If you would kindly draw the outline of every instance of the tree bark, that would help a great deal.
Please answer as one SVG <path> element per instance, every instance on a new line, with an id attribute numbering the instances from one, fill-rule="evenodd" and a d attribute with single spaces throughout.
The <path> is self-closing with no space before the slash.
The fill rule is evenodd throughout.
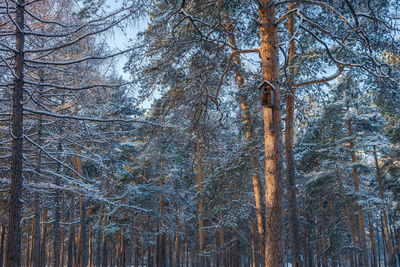
<path id="1" fill-rule="evenodd" d="M 265 247 L 264 241 L 265 239 L 265 208 L 262 201 L 262 197 L 261 182 L 259 177 L 257 173 L 256 166 L 257 159 L 254 151 L 251 151 L 251 159 L 250 157 L 252 172 L 253 172 L 252 177 L 253 186 L 256 209 L 257 222 L 258 230 L 259 237 L 261 241 L 261 254 L 264 259 Z M 242 112 L 243 122 L 246 129 L 246 140 L 248 144 L 251 144 L 253 137 L 253 127 L 251 123 L 251 119 L 250 115 L 248 111 L 248 106 L 244 97 L 240 97 L 240 103 Z M 233 57 L 237 67 L 235 71 L 237 86 L 239 91 L 241 90 L 245 81 L 242 71 L 242 65 L 239 54 Z M 231 49 L 233 53 L 234 51 L 233 47 L 237 47 L 236 39 L 233 33 L 234 29 L 227 18 L 227 27 L 231 32 L 229 40 L 232 47 Z"/>
<path id="2" fill-rule="evenodd" d="M 392 249 L 390 237 L 388 222 L 388 220 L 386 210 L 384 207 L 383 212 L 383 217 L 385 226 L 384 227 L 388 253 L 389 265 L 391 267 L 392 265 Z M 385 199 L 384 198 L 382 182 L 379 165 L 376 151 L 376 147 L 374 144 L 373 149 L 374 158 L 376 173 L 378 182 L 380 197 L 383 201 Z"/>
<path id="3" fill-rule="evenodd" d="M 11 180 L 9 198 L 9 206 L 8 227 L 6 255 L 6 266 L 21 266 L 21 228 L 20 224 L 22 203 L 21 204 L 22 190 L 23 139 L 23 103 L 24 81 L 24 45 L 25 37 L 23 32 L 24 30 L 24 11 L 25 0 L 18 0 L 16 6 L 16 17 L 15 22 L 17 25 L 15 33 L 15 45 L 16 49 L 15 56 L 13 100 L 12 113 L 12 144 L 11 167 Z"/>
<path id="4" fill-rule="evenodd" d="M 370 210 L 368 214 L 368 219 L 370 231 L 370 235 L 371 253 L 372 251 L 371 256 L 372 258 L 371 263 L 372 267 L 377 267 L 377 262 L 376 249 L 375 234 L 374 227 L 372 219 L 372 214 Z"/>
<path id="5" fill-rule="evenodd" d="M 180 266 L 179 247 L 180 249 L 179 234 L 180 223 L 179 216 L 179 211 L 180 209 L 178 205 L 178 213 L 176 217 L 176 226 L 175 235 L 174 252 L 174 265 L 172 266 L 178 267 Z"/>
<path id="6" fill-rule="evenodd" d="M 357 204 L 358 217 L 359 221 L 359 239 L 361 248 L 363 252 L 362 255 L 362 261 L 361 266 L 369 267 L 368 259 L 368 255 L 365 234 L 365 227 L 362 206 Z M 354 149 L 354 142 L 350 140 L 350 144 L 351 160 L 352 164 L 354 185 L 356 192 L 359 192 L 359 186 L 358 173 L 356 163 L 356 155 Z M 347 123 L 348 131 L 350 136 L 352 136 L 353 135 L 352 130 L 352 126 L 350 120 L 348 120 Z"/>
<path id="7" fill-rule="evenodd" d="M 198 127 L 195 129 L 196 135 L 196 141 L 197 157 L 197 161 L 198 183 L 199 201 L 198 205 L 199 209 L 199 245 L 200 254 L 204 252 L 205 239 L 204 232 L 203 208 L 203 204 L 202 193 L 203 189 L 202 181 L 203 183 L 202 164 L 202 158 L 200 142 L 200 135 Z M 203 262 L 204 256 L 200 256 L 201 260 L 202 264 Z"/>
<path id="8" fill-rule="evenodd" d="M 68 252 L 67 265 L 68 267 L 72 267 L 73 265 L 74 259 L 73 261 L 74 253 L 74 247 L 75 239 L 74 241 L 75 235 L 74 221 L 75 211 L 75 196 L 72 192 L 71 196 L 70 213 L 69 223 L 70 223 L 69 227 L 68 238 Z"/>
<path id="9" fill-rule="evenodd" d="M 46 264 L 46 253 L 47 235 L 47 209 L 45 206 L 42 210 L 42 221 L 41 228 L 42 228 L 40 244 L 40 261 L 41 265 L 39 266 L 45 266 Z M 43 207 L 45 203 L 43 201 Z"/>
<path id="10" fill-rule="evenodd" d="M 275 90 L 274 106 L 271 108 L 267 106 L 262 106 L 264 125 L 265 153 L 265 191 L 266 221 L 266 230 L 265 251 L 265 266 L 272 267 L 279 267 L 283 266 L 284 255 L 283 224 L 283 183 L 282 174 L 281 135 L 281 114 L 280 99 L 279 76 L 279 64 L 277 40 L 277 26 L 275 23 L 275 8 L 274 1 L 270 0 L 261 0 L 259 8 L 260 36 L 261 40 L 260 54 L 262 67 L 262 74 L 263 80 L 269 83 Z"/>
<path id="11" fill-rule="evenodd" d="M 295 89 L 291 86 L 294 81 L 295 72 L 294 69 L 295 45 L 294 36 L 294 27 L 295 21 L 293 12 L 289 15 L 288 22 L 288 29 L 290 37 L 288 66 L 289 70 L 288 82 L 289 86 L 286 97 L 285 144 L 286 166 L 286 180 L 287 190 L 288 212 L 288 218 L 289 234 L 291 257 L 293 267 L 300 267 L 300 256 L 297 213 L 296 188 L 295 166 L 294 143 L 294 123 L 295 101 Z M 294 2 L 289 2 L 289 12 L 293 10 L 295 6 Z"/>
<path id="12" fill-rule="evenodd" d="M 1 226 L 0 245 L 0 267 L 3 267 L 4 255 L 4 249 L 5 237 L 5 233 L 6 229 L 4 225 Z"/>

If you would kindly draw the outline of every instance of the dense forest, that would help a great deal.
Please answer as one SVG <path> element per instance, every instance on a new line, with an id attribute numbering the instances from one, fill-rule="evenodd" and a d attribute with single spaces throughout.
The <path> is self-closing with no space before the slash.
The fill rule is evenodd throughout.
<path id="1" fill-rule="evenodd" d="M 313 267 L 400 267 L 400 3 L 396 0 L 280 0 L 0 0 L 0 267 L 84 266 L 151 267 Z"/>

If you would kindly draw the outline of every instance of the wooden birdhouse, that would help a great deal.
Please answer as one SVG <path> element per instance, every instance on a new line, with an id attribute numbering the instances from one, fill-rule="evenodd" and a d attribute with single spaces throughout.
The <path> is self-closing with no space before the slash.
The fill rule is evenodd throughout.
<path id="1" fill-rule="evenodd" d="M 271 84 L 266 81 L 263 81 L 259 88 L 261 92 L 262 96 L 262 105 L 268 107 L 268 108 L 272 108 L 274 107 L 275 97 L 275 89 Z"/>

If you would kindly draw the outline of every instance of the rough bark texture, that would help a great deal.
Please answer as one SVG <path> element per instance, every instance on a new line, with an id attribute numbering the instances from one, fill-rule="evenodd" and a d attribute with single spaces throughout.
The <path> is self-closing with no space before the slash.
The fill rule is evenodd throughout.
<path id="1" fill-rule="evenodd" d="M 24 79 L 23 75 L 24 65 L 24 41 L 25 37 L 23 32 L 24 28 L 24 8 L 25 0 L 18 0 L 16 7 L 16 19 L 15 21 L 17 25 L 15 35 L 16 39 L 15 68 L 15 74 L 13 95 L 12 118 L 12 144 L 11 167 L 11 178 L 9 204 L 8 233 L 7 236 L 6 261 L 6 266 L 21 266 L 21 228 L 20 224 L 21 218 L 21 209 L 22 205 L 21 200 L 22 189 L 23 135 L 23 103 Z"/>
<path id="2" fill-rule="evenodd" d="M 263 106 L 264 131 L 265 143 L 265 190 L 266 220 L 265 257 L 265 266 L 272 267 L 279 267 L 283 266 L 284 255 L 283 224 L 283 207 L 282 203 L 283 195 L 282 163 L 281 146 L 281 114 L 280 99 L 279 76 L 279 63 L 277 41 L 277 26 L 275 23 L 275 8 L 274 1 L 266 0 L 262 0 L 259 9 L 260 36 L 261 40 L 260 52 L 262 67 L 262 72 L 263 80 L 273 85 L 275 91 L 274 108 Z"/>
<path id="3" fill-rule="evenodd" d="M 289 240 L 290 244 L 291 258 L 293 267 L 300 267 L 300 254 L 298 229 L 297 214 L 296 191 L 295 163 L 294 146 L 294 122 L 295 100 L 295 89 L 291 85 L 294 81 L 294 74 L 295 42 L 293 38 L 290 40 L 289 53 L 289 74 L 288 78 L 289 88 L 286 98 L 285 143 L 286 167 L 286 182 L 287 190 L 288 212 Z M 292 12 L 288 19 L 288 29 L 290 37 L 294 37 L 294 15 Z M 289 5 L 289 11 L 294 10 L 294 3 L 290 2 Z"/>

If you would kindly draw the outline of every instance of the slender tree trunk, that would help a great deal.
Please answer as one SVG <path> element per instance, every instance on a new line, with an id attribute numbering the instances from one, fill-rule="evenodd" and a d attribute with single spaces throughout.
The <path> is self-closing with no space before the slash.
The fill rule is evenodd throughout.
<path id="1" fill-rule="evenodd" d="M 322 255 L 326 249 L 327 244 L 325 230 L 325 213 L 323 205 L 322 195 L 320 195 L 320 208 L 321 226 L 322 244 Z M 323 267 L 327 267 L 327 258 L 324 254 L 323 256 Z"/>
<path id="2" fill-rule="evenodd" d="M 196 134 L 196 138 L 197 158 L 197 163 L 198 181 L 199 201 L 198 205 L 199 209 L 199 244 L 200 254 L 204 252 L 205 241 L 204 230 L 203 209 L 203 203 L 202 194 L 203 188 L 202 181 L 203 183 L 202 164 L 202 158 L 200 140 L 200 135 L 199 130 L 197 127 L 195 130 Z M 204 258 L 202 255 L 201 258 L 202 265 L 204 265 Z"/>
<path id="3" fill-rule="evenodd" d="M 42 231 L 41 235 L 40 252 L 40 258 L 41 266 L 46 265 L 46 253 L 47 235 L 47 209 L 45 206 L 42 210 Z M 44 206 L 44 203 L 43 204 Z"/>
<path id="4" fill-rule="evenodd" d="M 53 261 L 52 266 L 55 267 L 59 267 L 60 265 L 60 193 L 58 189 L 57 188 L 55 197 L 54 216 L 54 230 L 53 251 Z M 59 186 L 59 178 L 56 178 L 56 185 Z"/>
<path id="5" fill-rule="evenodd" d="M 373 267 L 377 267 L 376 247 L 375 239 L 374 226 L 373 224 L 371 211 L 369 211 L 368 216 L 368 220 L 370 229 L 370 233 L 371 251 L 372 260 L 371 262 Z"/>
<path id="6" fill-rule="evenodd" d="M 79 237 L 78 259 L 78 266 L 85 267 L 87 266 L 88 262 L 87 239 L 87 232 L 86 227 L 87 229 L 86 214 L 86 205 L 84 197 L 81 195 L 79 197 L 80 230 Z M 79 146 L 75 144 L 75 151 L 76 155 L 74 158 L 74 162 L 75 164 L 74 168 L 79 175 L 80 176 L 84 175 L 83 174 L 82 161 L 80 156 L 78 156 L 81 152 Z"/>
<path id="7" fill-rule="evenodd" d="M 392 249 L 389 231 L 387 213 L 385 207 L 383 210 L 383 216 L 385 227 L 385 235 L 387 246 L 388 253 L 389 265 L 391 267 L 392 265 Z M 382 182 L 379 165 L 376 151 L 376 147 L 374 144 L 373 149 L 374 158 L 376 173 L 378 182 L 380 197 L 383 201 L 384 199 L 384 198 Z"/>
<path id="8" fill-rule="evenodd" d="M 61 232 L 60 247 L 60 255 L 61 257 L 60 262 L 60 266 L 63 267 L 64 267 L 65 258 L 65 254 L 64 247 L 65 247 L 64 242 L 65 232 L 64 228 L 61 228 Z M 62 217 L 61 220 L 64 221 L 63 216 L 60 217 Z"/>
<path id="9" fill-rule="evenodd" d="M 368 255 L 366 243 L 365 232 L 365 227 L 362 206 L 357 204 L 358 217 L 359 221 L 359 237 L 360 245 L 362 249 L 363 253 L 362 254 L 362 261 L 361 266 L 369 267 L 368 259 Z M 354 149 L 354 142 L 350 141 L 351 160 L 352 162 L 354 184 L 356 192 L 359 192 L 359 186 L 358 173 L 356 163 L 356 155 Z M 347 123 L 348 131 L 350 136 L 352 136 L 353 135 L 352 130 L 352 126 L 350 120 L 348 120 Z"/>
<path id="10" fill-rule="evenodd" d="M 257 173 L 256 166 L 257 159 L 255 155 L 254 151 L 252 151 L 250 161 L 251 161 L 252 171 L 253 172 L 252 177 L 257 219 L 258 232 L 260 240 L 262 240 L 261 245 L 261 253 L 264 258 L 265 248 L 264 241 L 265 226 L 264 224 L 265 218 L 264 214 L 265 208 L 262 201 L 262 197 L 261 182 L 259 177 Z M 253 137 L 253 126 L 251 123 L 251 119 L 245 97 L 240 97 L 240 103 L 242 111 L 243 123 L 246 129 L 246 139 L 248 144 L 252 143 Z M 234 58 L 237 68 L 235 70 L 237 84 L 239 91 L 241 90 L 245 81 L 242 71 L 242 64 L 239 55 L 236 55 Z M 235 37 L 233 33 L 234 29 L 233 25 L 229 21 L 227 18 L 227 27 L 231 32 L 230 39 L 229 37 L 232 53 L 237 46 Z"/>
<path id="11" fill-rule="evenodd" d="M 382 238 L 381 236 L 383 250 L 384 266 L 387 267 L 387 256 L 385 247 L 386 248 L 387 248 L 387 244 L 385 244 L 385 233 L 383 220 L 382 215 L 380 219 L 381 223 L 381 232 Z"/>
<path id="12" fill-rule="evenodd" d="M 33 227 L 32 244 L 32 253 L 31 258 L 33 267 L 40 267 L 40 255 L 41 233 L 41 220 L 40 199 L 39 194 L 38 192 L 34 192 L 34 199 L 33 203 L 34 215 L 32 227 Z"/>
<path id="13" fill-rule="evenodd" d="M 265 266 L 272 267 L 279 267 L 283 266 L 284 253 L 283 226 L 283 183 L 282 174 L 281 135 L 281 114 L 280 99 L 279 76 L 279 62 L 277 40 L 277 25 L 275 25 L 275 8 L 274 1 L 270 0 L 261 0 L 259 10 L 260 35 L 261 41 L 260 53 L 262 68 L 262 73 L 263 81 L 268 83 L 275 91 L 274 104 L 272 108 L 265 105 L 262 106 L 264 125 L 265 151 L 265 190 L 266 220 L 266 231 L 267 233 L 265 243 Z"/>
<path id="14" fill-rule="evenodd" d="M 293 12 L 289 15 L 288 22 L 288 29 L 290 37 L 289 54 L 289 65 L 288 63 L 289 73 L 288 79 L 289 87 L 286 97 L 285 143 L 286 167 L 286 180 L 287 190 L 288 212 L 288 220 L 290 245 L 292 264 L 293 267 L 300 267 L 300 256 L 298 228 L 297 212 L 296 189 L 295 164 L 294 147 L 294 122 L 295 100 L 295 89 L 291 85 L 294 81 L 295 72 L 294 69 L 295 46 L 294 33 L 294 28 L 295 20 Z M 289 4 L 289 11 L 292 11 L 295 7 L 295 3 L 291 2 Z"/>
<path id="15" fill-rule="evenodd" d="M 189 267 L 189 257 L 188 244 L 187 227 L 185 219 L 184 222 L 184 232 L 185 248 L 185 267 Z"/>
<path id="16" fill-rule="evenodd" d="M 180 263 L 179 252 L 180 245 L 179 240 L 179 231 L 180 227 L 179 212 L 180 209 L 178 205 L 178 213 L 176 217 L 176 225 L 175 236 L 174 253 L 174 264 L 173 266 L 179 267 Z"/>
<path id="17" fill-rule="evenodd" d="M 9 196 L 9 208 L 6 256 L 6 266 L 21 266 L 21 228 L 20 224 L 21 218 L 21 211 L 22 205 L 21 201 L 22 195 L 22 174 L 23 152 L 23 103 L 24 81 L 23 70 L 24 72 L 24 45 L 25 37 L 23 32 L 25 27 L 24 20 L 24 11 L 25 0 L 18 0 L 16 6 L 16 15 L 15 22 L 18 26 L 15 33 L 15 44 L 16 50 L 15 54 L 14 81 L 13 97 L 12 116 L 12 138 L 11 173 L 11 180 Z"/>
<path id="18" fill-rule="evenodd" d="M 139 235 L 138 226 L 136 222 L 134 224 L 134 228 L 133 235 L 134 233 L 133 244 L 133 265 L 134 267 L 138 267 L 138 261 L 139 257 L 138 252 L 138 239 Z"/>
<path id="19" fill-rule="evenodd" d="M 218 231 L 220 241 L 219 242 L 221 248 L 224 248 L 221 251 L 221 262 L 220 260 L 221 267 L 227 267 L 226 264 L 226 253 L 225 242 L 224 233 L 224 229 L 225 228 L 221 227 L 220 228 Z M 219 218 L 220 220 L 220 216 L 219 214 Z"/>
<path id="20" fill-rule="evenodd" d="M 4 251 L 5 235 L 6 229 L 4 225 L 1 226 L 0 245 L 0 267 L 3 267 L 4 257 Z"/>
<path id="21" fill-rule="evenodd" d="M 251 244 L 252 260 L 252 267 L 259 267 L 259 265 L 256 261 L 256 248 L 257 240 L 255 232 L 256 231 L 255 229 L 256 227 L 254 222 L 252 220 L 251 224 L 251 228 L 252 238 Z"/>
<path id="22" fill-rule="evenodd" d="M 30 261 L 30 244 L 31 246 L 30 237 L 30 223 L 29 219 L 26 224 L 26 236 L 27 234 L 26 240 L 26 244 L 25 263 L 25 267 L 29 267 Z"/>
<path id="23" fill-rule="evenodd" d="M 70 213 L 69 223 L 70 223 L 69 227 L 68 240 L 68 252 L 67 265 L 68 267 L 72 267 L 73 265 L 74 259 L 73 261 L 74 255 L 74 247 L 75 239 L 74 241 L 75 235 L 74 219 L 75 213 L 75 196 L 72 192 L 71 196 Z"/>
<path id="24" fill-rule="evenodd" d="M 146 260 L 147 260 L 146 266 L 152 267 L 150 266 L 152 266 L 151 261 L 151 247 L 149 244 L 147 247 L 147 251 L 146 256 L 147 256 Z M 150 233 L 151 231 L 150 225 L 149 216 L 147 216 L 146 221 L 146 227 L 148 232 Z"/>

